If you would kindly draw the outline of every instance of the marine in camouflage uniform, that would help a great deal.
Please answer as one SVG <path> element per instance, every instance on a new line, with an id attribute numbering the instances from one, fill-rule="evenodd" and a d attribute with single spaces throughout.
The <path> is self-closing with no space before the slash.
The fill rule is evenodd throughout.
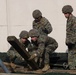
<path id="1" fill-rule="evenodd" d="M 26 66 L 26 63 L 20 54 L 12 47 L 10 47 L 10 48 L 7 52 L 7 54 L 10 60 L 10 62 L 12 62 L 16 64 Z M 19 40 L 21 44 L 24 44 L 22 45 L 26 48 L 25 49 L 29 47 L 27 46 L 31 43 L 30 42 L 28 39 L 29 35 L 28 37 L 28 32 L 26 31 L 21 31 L 20 36 L 19 34 L 20 39 Z"/>
<path id="2" fill-rule="evenodd" d="M 44 17 L 42 17 L 42 14 L 40 10 L 34 10 L 32 14 L 34 19 L 35 19 L 33 22 L 33 29 L 37 29 L 40 33 L 42 35 L 47 35 L 52 32 L 52 27 L 49 21 Z"/>
<path id="3" fill-rule="evenodd" d="M 29 37 L 31 37 L 31 43 L 29 47 L 31 48 L 29 50 L 33 51 L 33 53 L 30 58 L 30 60 L 36 57 L 41 58 L 42 58 L 43 61 L 44 59 L 44 68 L 43 66 L 42 71 L 48 71 L 46 70 L 50 69 L 49 60 L 49 53 L 53 53 L 57 48 L 58 46 L 58 42 L 57 44 L 56 40 L 51 37 L 43 35 L 40 35 L 38 31 L 39 30 L 33 29 L 32 28 L 29 32 Z"/>
<path id="4" fill-rule="evenodd" d="M 68 5 L 65 5 L 62 9 L 62 11 L 67 19 L 66 30 L 66 44 L 68 47 L 68 64 L 70 69 L 76 69 L 76 17 L 74 15 L 73 17 L 72 11 L 73 13 L 73 9 L 72 6 Z"/>

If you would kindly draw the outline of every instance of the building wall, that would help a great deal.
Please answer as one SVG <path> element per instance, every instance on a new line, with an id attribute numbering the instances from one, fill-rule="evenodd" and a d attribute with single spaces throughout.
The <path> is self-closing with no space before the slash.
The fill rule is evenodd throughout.
<path id="1" fill-rule="evenodd" d="M 52 34 L 51 32 L 49 35 L 50 36 L 56 39 L 59 45 L 58 50 L 57 48 L 56 52 L 66 52 L 67 48 L 65 44 L 66 30 L 66 19 L 62 13 L 62 11 L 61 11 L 63 6 L 67 4 L 73 5 L 72 6 L 74 10 L 73 14 L 75 15 L 76 11 L 76 4 L 75 6 L 76 0 L 0 0 L 0 52 L 5 52 L 9 49 L 10 45 L 7 41 L 7 36 L 9 36 L 13 35 L 17 37 L 17 39 L 19 34 L 22 30 L 26 30 L 29 31 L 32 27 L 32 23 L 33 19 L 32 14 L 33 10 L 37 9 L 41 10 L 42 13 L 44 17 L 46 17 L 50 22 L 53 28 Z"/>

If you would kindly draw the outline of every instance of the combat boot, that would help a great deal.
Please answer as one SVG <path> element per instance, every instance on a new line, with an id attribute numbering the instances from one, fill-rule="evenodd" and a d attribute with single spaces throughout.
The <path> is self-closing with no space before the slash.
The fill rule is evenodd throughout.
<path id="1" fill-rule="evenodd" d="M 42 71 L 45 72 L 50 69 L 50 65 L 49 64 L 45 64 L 44 69 L 43 67 Z"/>

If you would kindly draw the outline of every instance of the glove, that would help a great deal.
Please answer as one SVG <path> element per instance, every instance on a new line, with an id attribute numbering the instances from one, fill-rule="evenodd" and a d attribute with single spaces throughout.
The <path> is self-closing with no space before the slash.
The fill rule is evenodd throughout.
<path id="1" fill-rule="evenodd" d="M 28 59 L 31 60 L 37 57 L 37 54 L 36 53 L 32 55 L 30 55 L 32 56 Z"/>

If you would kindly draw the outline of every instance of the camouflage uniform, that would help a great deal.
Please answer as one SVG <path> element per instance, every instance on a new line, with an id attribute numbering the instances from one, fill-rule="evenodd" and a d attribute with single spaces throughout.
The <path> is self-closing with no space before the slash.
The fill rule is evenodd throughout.
<path id="1" fill-rule="evenodd" d="M 12 47 L 10 47 L 10 48 L 7 52 L 8 57 L 9 55 L 10 62 L 12 62 L 19 65 L 26 65 L 26 63 L 20 54 Z M 19 40 L 21 44 L 25 47 L 25 49 L 29 47 L 27 46 L 31 43 L 30 42 L 28 39 L 25 43 L 22 43 L 21 38 L 29 38 L 28 37 L 28 32 L 26 31 L 22 31 L 19 36 L 20 38 Z"/>
<path id="2" fill-rule="evenodd" d="M 67 19 L 67 26 L 66 33 L 67 31 L 66 36 L 66 44 L 67 44 L 69 49 L 68 52 L 68 64 L 70 65 L 70 69 L 76 69 L 75 65 L 76 67 L 76 17 L 75 17 L 72 15 L 69 19 L 68 21 Z"/>
<path id="3" fill-rule="evenodd" d="M 35 20 L 33 21 L 33 29 L 37 29 L 40 33 L 42 35 L 47 35 L 52 32 L 52 27 L 49 21 L 44 17 L 42 17 L 42 13 L 38 10 L 34 10 L 36 11 L 33 11 L 33 16 Z M 36 21 L 37 17 L 38 19 L 40 17 L 42 18 L 38 21 Z"/>
<path id="4" fill-rule="evenodd" d="M 68 47 L 68 64 L 70 69 L 76 69 L 76 17 L 72 15 L 71 13 L 72 13 L 73 9 L 70 5 L 65 5 L 67 6 L 64 6 L 62 10 L 64 14 L 65 13 L 70 13 L 71 15 L 67 20 L 66 29 L 66 44 Z M 67 11 L 67 9 L 68 9 L 68 10 Z"/>
<path id="5" fill-rule="evenodd" d="M 30 48 L 32 52 L 34 50 L 36 54 L 38 55 L 38 57 L 40 57 L 41 58 L 44 59 L 44 66 L 45 64 L 49 64 L 49 53 L 51 53 L 54 52 L 57 48 L 58 47 L 58 44 L 55 39 L 53 39 L 52 37 L 49 37 L 44 35 L 39 35 L 39 36 L 36 36 L 38 32 L 36 32 L 34 29 L 33 30 L 30 30 L 29 35 L 30 37 L 33 37 L 33 36 L 38 37 L 37 41 L 34 42 L 33 41 L 31 41 L 32 44 L 31 44 L 31 46 L 30 46 L 31 48 Z M 34 34 L 33 34 L 34 31 Z M 32 49 L 34 49 L 32 50 Z M 36 35 L 35 34 L 36 34 Z"/>

